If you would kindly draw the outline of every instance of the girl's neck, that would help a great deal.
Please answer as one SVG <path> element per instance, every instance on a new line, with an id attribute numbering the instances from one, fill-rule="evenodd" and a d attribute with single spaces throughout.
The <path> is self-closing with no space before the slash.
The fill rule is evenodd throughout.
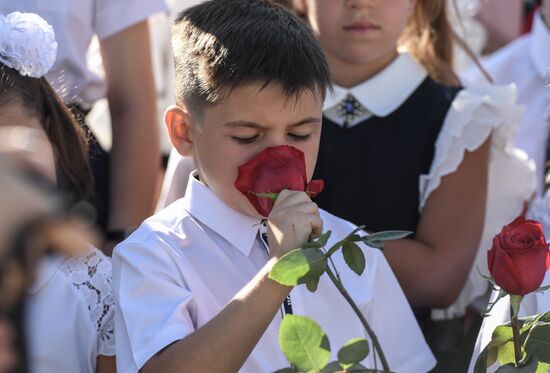
<path id="1" fill-rule="evenodd" d="M 351 88 L 374 76 L 390 64 L 398 55 L 398 51 L 394 51 L 375 60 L 367 62 L 369 63 L 358 64 L 335 56 L 327 55 L 328 61 L 334 82 L 339 86 L 346 88 Z"/>

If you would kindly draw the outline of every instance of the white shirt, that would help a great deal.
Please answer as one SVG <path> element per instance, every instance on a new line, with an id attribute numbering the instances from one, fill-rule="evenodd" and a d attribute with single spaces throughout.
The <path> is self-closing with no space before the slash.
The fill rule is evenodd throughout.
<path id="1" fill-rule="evenodd" d="M 85 256 L 69 259 L 59 256 L 54 256 L 43 259 L 39 265 L 36 279 L 30 290 L 26 307 L 25 322 L 29 352 L 30 373 L 55 373 L 66 372 L 95 373 L 98 356 L 114 356 L 114 299 L 111 286 L 111 262 L 98 250 L 94 248 Z"/>
<path id="2" fill-rule="evenodd" d="M 58 45 L 57 57 L 54 67 L 47 75 L 47 79 L 66 102 L 75 103 L 80 103 L 85 107 L 90 107 L 97 100 L 106 96 L 106 83 L 98 76 L 94 74 L 88 69 L 86 61 L 86 54 L 94 33 L 102 40 L 114 35 L 146 19 L 152 14 L 167 10 L 163 0 L 17 0 L 17 1 L 0 1 L 0 13 L 7 14 L 16 11 L 37 13 L 47 21 L 53 27 Z"/>
<path id="3" fill-rule="evenodd" d="M 549 93 L 547 86 L 549 82 L 550 54 L 550 31 L 539 13 L 535 16 L 533 28 L 530 34 L 523 36 L 484 60 L 483 65 L 497 84 L 507 84 L 512 83 L 516 84 L 518 93 L 518 102 L 525 106 L 521 120 L 521 124 L 515 139 L 515 144 L 518 148 L 522 149 L 535 161 L 537 170 L 537 183 L 538 195 L 542 194 L 543 188 L 544 165 L 546 154 L 546 141 L 547 143 L 550 104 Z M 463 74 L 464 82 L 468 84 L 475 83 L 484 80 L 478 69 L 472 69 Z"/>
<path id="4" fill-rule="evenodd" d="M 138 230 L 116 248 L 113 258 L 114 286 L 117 299 L 116 336 L 117 369 L 122 373 L 136 372 L 153 356 L 164 347 L 191 334 L 217 315 L 234 295 L 244 287 L 268 261 L 268 255 L 257 238 L 259 220 L 231 209 L 207 187 L 191 176 L 185 198 L 177 201 L 145 222 Z M 384 257 L 380 251 L 363 246 L 367 265 L 363 275 L 359 277 L 348 269 L 340 252 L 334 258 L 344 283 L 377 334 L 392 370 L 398 372 L 425 372 L 434 366 L 435 362 L 399 285 Z M 323 275 L 316 293 L 310 293 L 303 285 L 291 291 L 292 306 L 295 314 L 307 316 L 318 322 L 328 335 L 333 350 L 331 359 L 336 359 L 337 350 L 351 338 L 367 337 L 357 317 L 327 277 Z M 269 372 L 289 366 L 278 344 L 278 332 L 281 316 L 277 314 L 240 370 L 241 373 L 256 373 Z M 355 226 L 321 210 L 325 230 L 332 230 L 332 236 L 329 245 L 349 234 Z M 369 357 L 364 363 L 372 367 Z"/>

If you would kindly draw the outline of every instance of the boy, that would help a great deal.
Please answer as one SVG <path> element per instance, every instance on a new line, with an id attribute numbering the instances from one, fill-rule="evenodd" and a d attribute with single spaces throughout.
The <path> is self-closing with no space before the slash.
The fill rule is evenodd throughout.
<path id="1" fill-rule="evenodd" d="M 333 232 L 329 246 L 351 232 L 355 226 L 318 209 L 304 192 L 282 191 L 267 221 L 269 255 L 258 238 L 261 217 L 247 200 L 234 186 L 238 167 L 269 146 L 292 145 L 304 153 L 309 180 L 314 169 L 319 143 L 324 92 L 330 84 L 328 68 L 320 48 L 304 24 L 284 9 L 263 0 L 211 0 L 184 11 L 176 21 L 173 31 L 177 106 L 168 109 L 165 118 L 171 142 L 182 155 L 193 156 L 197 169 L 191 176 L 185 196 L 145 222 L 133 235 L 117 247 L 113 258 L 115 291 L 117 295 L 116 343 L 118 368 L 122 373 L 131 372 L 270 372 L 289 365 L 278 345 L 279 309 L 289 293 L 294 314 L 310 316 L 325 330 L 333 347 L 333 361 L 339 348 L 352 338 L 365 336 L 362 327 L 354 313 L 327 278 L 322 276 L 317 292 L 311 294 L 305 287 L 289 288 L 268 279 L 268 273 L 278 258 L 326 230 Z M 382 253 L 364 246 L 367 265 L 363 275 L 358 276 L 348 270 L 340 253 L 334 258 L 344 283 L 377 334 L 392 370 L 398 372 L 426 372 L 435 363 L 402 292 Z M 373 367 L 372 353 L 363 364 Z"/>

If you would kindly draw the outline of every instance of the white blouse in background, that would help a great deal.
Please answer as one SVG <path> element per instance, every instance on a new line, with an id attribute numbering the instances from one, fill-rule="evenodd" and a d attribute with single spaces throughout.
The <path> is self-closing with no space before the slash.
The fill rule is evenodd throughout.
<path id="1" fill-rule="evenodd" d="M 39 265 L 35 282 L 29 291 L 25 317 L 30 373 L 59 373 L 63 372 L 94 373 L 98 356 L 113 356 L 115 352 L 114 333 L 114 314 L 115 310 L 111 284 L 111 260 L 92 247 L 87 255 L 75 258 L 66 258 L 59 256 L 45 257 Z"/>
<path id="2" fill-rule="evenodd" d="M 550 117 L 550 93 L 548 86 L 550 79 L 550 30 L 543 20 L 541 14 L 537 12 L 531 33 L 521 37 L 482 61 L 482 64 L 496 84 L 516 84 L 518 103 L 525 107 L 521 115 L 521 123 L 514 140 L 516 146 L 525 151 L 536 163 L 537 186 L 538 195 L 542 195 L 544 182 L 544 165 L 546 157 L 546 147 Z M 466 85 L 475 84 L 486 80 L 476 67 L 465 72 L 461 76 Z"/>
<path id="3" fill-rule="evenodd" d="M 235 294 L 247 284 L 267 262 L 268 255 L 258 239 L 259 220 L 231 209 L 207 187 L 191 176 L 185 197 L 147 220 L 126 240 L 116 247 L 113 257 L 113 281 L 116 298 L 116 350 L 118 371 L 122 373 L 135 373 L 152 357 L 166 346 L 189 335 L 215 317 Z M 382 252 L 360 244 L 366 257 L 366 268 L 361 277 L 349 270 L 340 251 L 333 257 L 343 282 L 376 333 L 392 370 L 401 373 L 416 373 L 429 371 L 435 364 L 435 360 L 426 343 L 409 305 Z M 294 287 L 290 294 L 294 314 L 307 316 L 317 321 L 326 332 L 332 347 L 331 359 L 335 361 L 337 350 L 350 339 L 358 337 L 368 338 L 357 317 L 327 277 L 322 276 L 316 293 L 311 293 L 303 286 Z M 242 367 L 240 373 L 270 372 L 289 366 L 278 344 L 278 332 L 282 315 L 277 314 Z M 332 230 L 329 246 L 351 232 L 355 226 L 321 210 L 325 231 Z M 365 366 L 373 366 L 372 352 L 364 362 Z"/>
<path id="4" fill-rule="evenodd" d="M 96 101 L 106 95 L 106 84 L 104 80 L 89 70 L 86 61 L 86 55 L 93 36 L 97 35 L 101 41 L 113 35 L 147 19 L 150 15 L 167 10 L 163 0 L 8 0 L 0 2 L 0 13 L 5 14 L 15 11 L 37 13 L 53 27 L 58 45 L 58 52 L 56 62 L 51 72 L 46 77 L 52 85 L 64 98 L 65 102 L 79 103 L 88 109 Z"/>

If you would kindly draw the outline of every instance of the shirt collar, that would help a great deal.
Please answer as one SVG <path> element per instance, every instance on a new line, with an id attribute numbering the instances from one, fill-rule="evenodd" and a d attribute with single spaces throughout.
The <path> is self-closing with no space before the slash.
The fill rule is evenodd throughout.
<path id="1" fill-rule="evenodd" d="M 324 110 L 330 109 L 336 105 L 349 94 L 353 95 L 369 112 L 379 117 L 385 117 L 401 106 L 413 92 L 417 89 L 427 76 L 426 70 L 407 52 L 402 52 L 386 67 L 380 72 L 371 78 L 351 88 L 345 88 L 335 85 L 333 92 L 328 93 L 324 105 Z"/>
<path id="2" fill-rule="evenodd" d="M 537 72 L 545 82 L 548 78 L 548 74 L 550 66 L 550 30 L 542 18 L 542 15 L 539 11 L 535 16 L 532 34 L 532 39 L 530 51 L 531 57 L 536 68 Z"/>
<path id="3" fill-rule="evenodd" d="M 184 209 L 191 215 L 207 226 L 226 240 L 232 245 L 241 251 L 245 256 L 249 256 L 256 238 L 260 223 L 260 219 L 244 214 L 233 209 L 224 202 L 209 188 L 196 178 L 197 173 L 195 171 L 191 173 L 184 198 Z"/>

